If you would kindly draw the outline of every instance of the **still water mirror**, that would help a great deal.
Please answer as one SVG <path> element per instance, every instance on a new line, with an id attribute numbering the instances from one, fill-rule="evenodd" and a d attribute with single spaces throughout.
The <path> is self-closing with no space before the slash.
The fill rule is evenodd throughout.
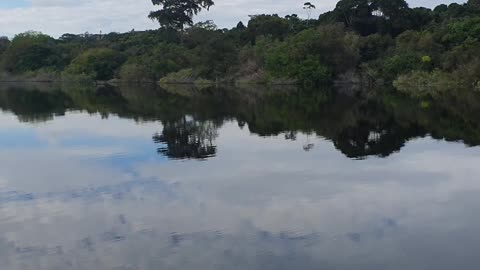
<path id="1" fill-rule="evenodd" d="M 183 270 L 246 269 L 278 270 L 283 269 L 478 269 L 480 245 L 480 166 L 480 97 L 447 98 L 430 101 L 413 100 L 384 91 L 376 94 L 360 95 L 327 89 L 301 90 L 290 87 L 202 87 L 172 85 L 162 88 L 145 85 L 92 86 L 39 84 L 1 84 L 0 90 L 0 269 L 16 270 L 23 269 L 97 269 L 179 269 Z"/>

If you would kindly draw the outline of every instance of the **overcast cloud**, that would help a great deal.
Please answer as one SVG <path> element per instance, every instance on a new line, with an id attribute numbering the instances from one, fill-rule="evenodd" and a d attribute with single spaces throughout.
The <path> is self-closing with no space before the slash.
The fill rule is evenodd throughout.
<path id="1" fill-rule="evenodd" d="M 133 29 L 138 30 L 153 29 L 159 27 L 156 23 L 147 18 L 148 13 L 154 8 L 150 0 L 22 0 L 1 0 L 0 9 L 0 35 L 11 37 L 18 33 L 30 30 L 40 31 L 56 37 L 64 33 L 81 33 L 88 32 L 92 33 L 121 32 L 129 31 Z M 276 13 L 283 15 L 295 13 L 303 16 L 307 16 L 302 9 L 303 1 L 291 0 L 232 0 L 228 1 L 220 1 L 208 12 L 203 12 L 195 20 L 205 20 L 212 19 L 221 27 L 231 27 L 240 21 L 248 21 L 248 15 L 266 13 Z M 323 12 L 333 9 L 338 0 L 311 0 L 317 7 L 314 17 Z M 455 1 L 449 0 L 409 0 L 410 6 L 426 6 L 431 7 L 443 3 L 450 3 Z"/>

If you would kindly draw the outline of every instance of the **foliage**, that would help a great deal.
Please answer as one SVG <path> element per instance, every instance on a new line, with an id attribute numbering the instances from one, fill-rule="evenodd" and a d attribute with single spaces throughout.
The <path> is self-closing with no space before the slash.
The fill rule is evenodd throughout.
<path id="1" fill-rule="evenodd" d="M 56 39 L 37 32 L 28 32 L 17 35 L 11 41 L 7 38 L 0 38 L 0 74 L 26 80 L 107 80 L 116 79 L 132 82 L 152 82 L 161 81 L 193 82 L 199 79 L 217 83 L 298 83 L 321 84 L 341 81 L 345 78 L 357 78 L 357 82 L 381 85 L 410 78 L 422 84 L 427 80 L 453 79 L 453 83 L 472 89 L 478 88 L 480 77 L 480 10 L 478 0 L 470 0 L 464 4 L 440 5 L 432 9 L 418 7 L 410 8 L 405 0 L 340 0 L 334 9 L 315 18 L 310 18 L 310 13 L 315 7 L 315 2 L 300 3 L 298 7 L 305 9 L 308 19 L 292 13 L 284 17 L 274 14 L 258 14 L 250 16 L 248 23 L 240 22 L 232 29 L 221 29 L 212 21 L 193 23 L 193 17 L 203 9 L 209 9 L 215 2 L 211 0 L 152 0 L 154 6 L 160 6 L 160 10 L 151 13 L 149 17 L 159 21 L 161 27 L 156 30 L 101 34 L 65 34 Z"/>
<path id="2" fill-rule="evenodd" d="M 125 63 L 120 69 L 119 76 L 121 80 L 129 82 L 150 82 L 155 81 L 155 77 L 151 69 L 148 64 L 141 61 L 135 60 L 137 59 L 132 59 Z"/>
<path id="3" fill-rule="evenodd" d="M 96 80 L 107 80 L 112 78 L 116 71 L 121 65 L 123 61 L 123 56 L 111 49 L 103 48 L 97 49 L 90 49 L 84 52 L 76 58 L 71 63 L 66 70 L 67 73 L 74 74 L 83 74 L 92 76 Z"/>
<path id="4" fill-rule="evenodd" d="M 15 36 L 4 53 L 3 62 L 3 66 L 6 71 L 14 73 L 21 73 L 35 70 L 46 67 L 58 67 L 61 63 L 60 58 L 55 49 L 54 40 L 49 36 L 36 32 L 27 32 L 16 36 Z"/>
<path id="5" fill-rule="evenodd" d="M 277 14 L 269 15 L 264 14 L 258 15 L 250 16 L 250 20 L 248 24 L 247 30 L 247 34 L 251 42 L 255 43 L 257 37 L 262 36 L 270 37 L 275 40 L 283 40 L 288 34 L 290 27 L 287 20 L 278 16 Z"/>
<path id="6" fill-rule="evenodd" d="M 447 24 L 446 29 L 447 30 L 445 34 L 442 38 L 442 42 L 447 44 L 450 46 L 460 45 L 468 39 L 474 39 L 480 37 L 480 15 L 479 17 L 467 18 L 452 22 Z"/>
<path id="7" fill-rule="evenodd" d="M 192 69 L 183 69 L 177 72 L 171 73 L 164 77 L 160 80 L 160 83 L 193 83 L 197 80 L 198 76 Z"/>
<path id="8" fill-rule="evenodd" d="M 347 32 L 341 25 L 326 25 L 318 28 L 305 30 L 281 43 L 268 51 L 266 61 L 267 70 L 277 77 L 286 77 L 299 79 L 301 81 L 310 81 L 315 83 L 326 82 L 330 81 L 332 75 L 339 74 L 355 67 L 359 58 L 359 53 L 358 48 L 359 38 L 355 34 Z"/>
<path id="9" fill-rule="evenodd" d="M 209 9 L 215 3 L 211 0 L 152 0 L 153 5 L 161 5 L 162 9 L 150 13 L 149 17 L 158 21 L 161 25 L 166 27 L 180 30 L 184 29 L 185 25 L 193 25 L 193 16 L 199 13 L 203 9 Z"/>
<path id="10" fill-rule="evenodd" d="M 415 53 L 408 53 L 404 54 L 395 55 L 386 59 L 384 63 L 383 76 L 388 79 L 394 79 L 398 76 L 409 72 L 413 70 L 422 70 L 422 60 L 420 56 Z"/>

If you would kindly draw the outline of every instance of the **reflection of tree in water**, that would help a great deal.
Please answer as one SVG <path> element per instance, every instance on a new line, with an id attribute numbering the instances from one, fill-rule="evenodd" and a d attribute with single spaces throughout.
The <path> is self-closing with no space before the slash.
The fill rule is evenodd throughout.
<path id="1" fill-rule="evenodd" d="M 10 88 L 0 90 L 0 108 L 14 112 L 18 117 L 19 121 L 24 122 L 42 122 L 52 120 L 56 116 L 63 116 L 72 104 L 72 100 L 64 93 L 55 89 L 55 90 L 49 92 L 45 92 L 35 89 L 29 91 L 25 91 L 21 88 L 12 87 Z"/>
<path id="2" fill-rule="evenodd" d="M 185 116 L 182 120 L 174 122 L 165 122 L 163 130 L 161 134 L 156 133 L 153 137 L 153 142 L 164 145 L 157 149 L 159 153 L 173 159 L 206 159 L 216 155 L 217 149 L 214 143 L 215 139 L 218 137 L 217 127 L 213 122 L 209 121 L 200 122 Z"/>
<path id="3" fill-rule="evenodd" d="M 113 114 L 123 118 L 145 121 L 160 121 L 165 124 L 165 129 L 154 137 L 155 141 L 161 145 L 159 153 L 171 158 L 180 159 L 213 157 L 216 153 L 215 140 L 217 136 L 216 128 L 224 121 L 237 120 L 239 127 L 259 136 L 276 136 L 283 134 L 286 140 L 296 141 L 299 134 L 310 134 L 333 142 L 336 148 L 350 158 L 364 158 L 371 155 L 385 157 L 400 150 L 407 141 L 413 138 L 429 135 L 437 139 L 445 139 L 449 141 L 462 141 L 471 146 L 480 145 L 480 95 L 462 95 L 455 98 L 436 98 L 428 108 L 419 106 L 419 101 L 402 96 L 386 93 L 364 97 L 354 97 L 341 94 L 332 94 L 325 90 L 297 90 L 281 91 L 220 88 L 204 89 L 200 91 L 178 91 L 174 92 L 155 87 L 122 85 L 118 87 L 103 85 L 98 86 L 70 85 L 14 85 L 2 84 L 0 88 L 0 109 L 14 113 L 22 121 L 31 122 L 48 121 L 69 111 L 79 110 L 91 113 L 99 113 L 104 117 Z M 304 151 L 314 151 L 314 144 L 307 139 L 301 143 Z M 202 121 L 188 119 L 182 115 L 194 115 Z"/>
<path id="4" fill-rule="evenodd" d="M 307 139 L 303 146 L 303 150 L 307 152 L 312 151 L 315 146 L 315 144 L 310 141 L 310 138 L 311 134 L 309 133 L 307 133 Z"/>
<path id="5" fill-rule="evenodd" d="M 402 127 L 393 123 L 382 123 L 381 125 L 375 126 L 365 122 L 360 122 L 358 126 L 344 129 L 333 141 L 336 148 L 348 157 L 360 159 L 370 156 L 386 157 L 395 152 L 400 151 L 407 141 L 412 138 L 424 134 L 419 128 L 413 127 Z"/>
<path id="6" fill-rule="evenodd" d="M 287 131 L 284 136 L 286 140 L 296 141 L 297 139 L 297 132 L 295 131 Z"/>

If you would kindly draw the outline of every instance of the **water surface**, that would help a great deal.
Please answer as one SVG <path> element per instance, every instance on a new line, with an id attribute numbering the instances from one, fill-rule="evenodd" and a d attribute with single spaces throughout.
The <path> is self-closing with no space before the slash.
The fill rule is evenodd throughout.
<path id="1" fill-rule="evenodd" d="M 166 89 L 147 86 L 106 86 L 26 85 L 10 84 L 0 86 L 0 264 L 3 269 L 89 269 L 179 269 L 183 270 L 242 269 L 478 269 L 480 244 L 480 166 L 480 125 L 477 98 L 420 101 L 385 93 L 364 97 L 341 94 L 326 89 L 304 90 L 280 88 L 262 89 L 256 87 L 195 89 L 185 86 L 171 86 Z"/>

